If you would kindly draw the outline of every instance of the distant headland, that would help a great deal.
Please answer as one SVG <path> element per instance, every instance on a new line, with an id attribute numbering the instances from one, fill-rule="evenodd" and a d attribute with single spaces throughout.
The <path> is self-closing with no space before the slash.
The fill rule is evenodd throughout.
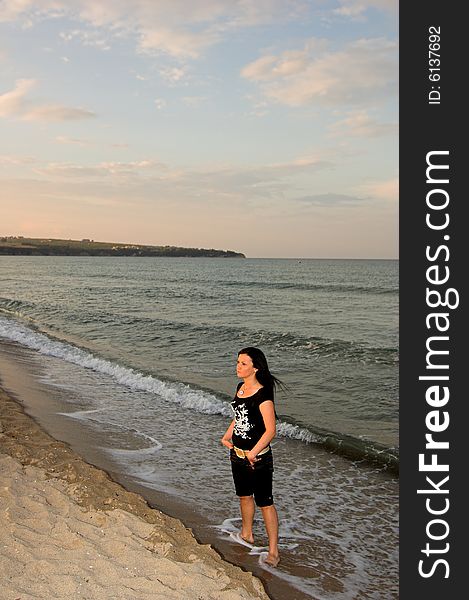
<path id="1" fill-rule="evenodd" d="M 226 250 L 181 247 L 175 246 L 153 246 L 149 245 L 99 242 L 90 239 L 74 240 L 70 239 L 30 238 L 19 236 L 0 237 L 0 255 L 60 256 L 119 256 L 142 257 L 207 257 L 246 258 L 243 253 Z"/>

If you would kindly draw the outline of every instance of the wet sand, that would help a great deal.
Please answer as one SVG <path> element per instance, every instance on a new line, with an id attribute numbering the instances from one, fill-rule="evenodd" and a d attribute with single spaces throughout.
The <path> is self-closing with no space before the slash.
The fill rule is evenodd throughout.
<path id="1" fill-rule="evenodd" d="M 103 471 L 87 463 L 66 444 L 53 439 L 30 417 L 25 414 L 20 404 L 0 389 L 0 508 L 2 516 L 0 566 L 2 576 L 2 597 L 6 600 L 28 600 L 32 598 L 141 599 L 192 599 L 209 600 L 268 599 L 261 582 L 251 574 L 223 560 L 209 545 L 199 544 L 190 531 L 181 522 L 150 507 L 141 495 L 126 490 Z"/>

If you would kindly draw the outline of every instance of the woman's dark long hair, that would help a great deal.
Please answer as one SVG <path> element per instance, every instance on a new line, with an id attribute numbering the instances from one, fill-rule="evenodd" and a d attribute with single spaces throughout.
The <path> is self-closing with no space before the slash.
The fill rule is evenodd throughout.
<path id="1" fill-rule="evenodd" d="M 274 400 L 274 393 L 277 388 L 285 388 L 283 382 L 276 377 L 270 372 L 266 357 L 262 351 L 255 347 L 248 347 L 238 351 L 238 356 L 241 354 L 246 354 L 251 358 L 254 368 L 257 369 L 256 378 L 259 382 L 271 396 L 272 400 Z"/>

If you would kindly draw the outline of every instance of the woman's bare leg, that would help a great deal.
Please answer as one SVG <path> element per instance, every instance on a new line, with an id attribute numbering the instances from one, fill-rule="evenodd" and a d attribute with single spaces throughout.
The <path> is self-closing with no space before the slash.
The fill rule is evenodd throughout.
<path id="1" fill-rule="evenodd" d="M 252 530 L 255 511 L 255 505 L 254 500 L 252 496 L 239 496 L 242 521 L 241 537 L 246 541 L 253 543 L 254 539 Z"/>
<path id="2" fill-rule="evenodd" d="M 262 512 L 269 540 L 269 552 L 266 561 L 269 565 L 276 566 L 279 562 L 278 539 L 278 517 L 276 509 L 274 505 L 261 507 Z"/>

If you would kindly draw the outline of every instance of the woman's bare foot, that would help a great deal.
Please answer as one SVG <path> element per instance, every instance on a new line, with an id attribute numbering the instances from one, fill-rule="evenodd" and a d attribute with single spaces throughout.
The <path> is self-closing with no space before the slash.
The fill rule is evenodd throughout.
<path id="1" fill-rule="evenodd" d="M 252 534 L 250 535 L 243 535 L 242 531 L 241 533 L 240 531 L 239 535 L 241 539 L 250 544 L 252 544 L 254 543 L 254 539 Z"/>
<path id="2" fill-rule="evenodd" d="M 280 562 L 280 558 L 278 554 L 276 555 L 274 555 L 270 553 L 268 553 L 267 557 L 266 557 L 264 562 L 270 566 L 276 567 L 279 563 Z"/>

